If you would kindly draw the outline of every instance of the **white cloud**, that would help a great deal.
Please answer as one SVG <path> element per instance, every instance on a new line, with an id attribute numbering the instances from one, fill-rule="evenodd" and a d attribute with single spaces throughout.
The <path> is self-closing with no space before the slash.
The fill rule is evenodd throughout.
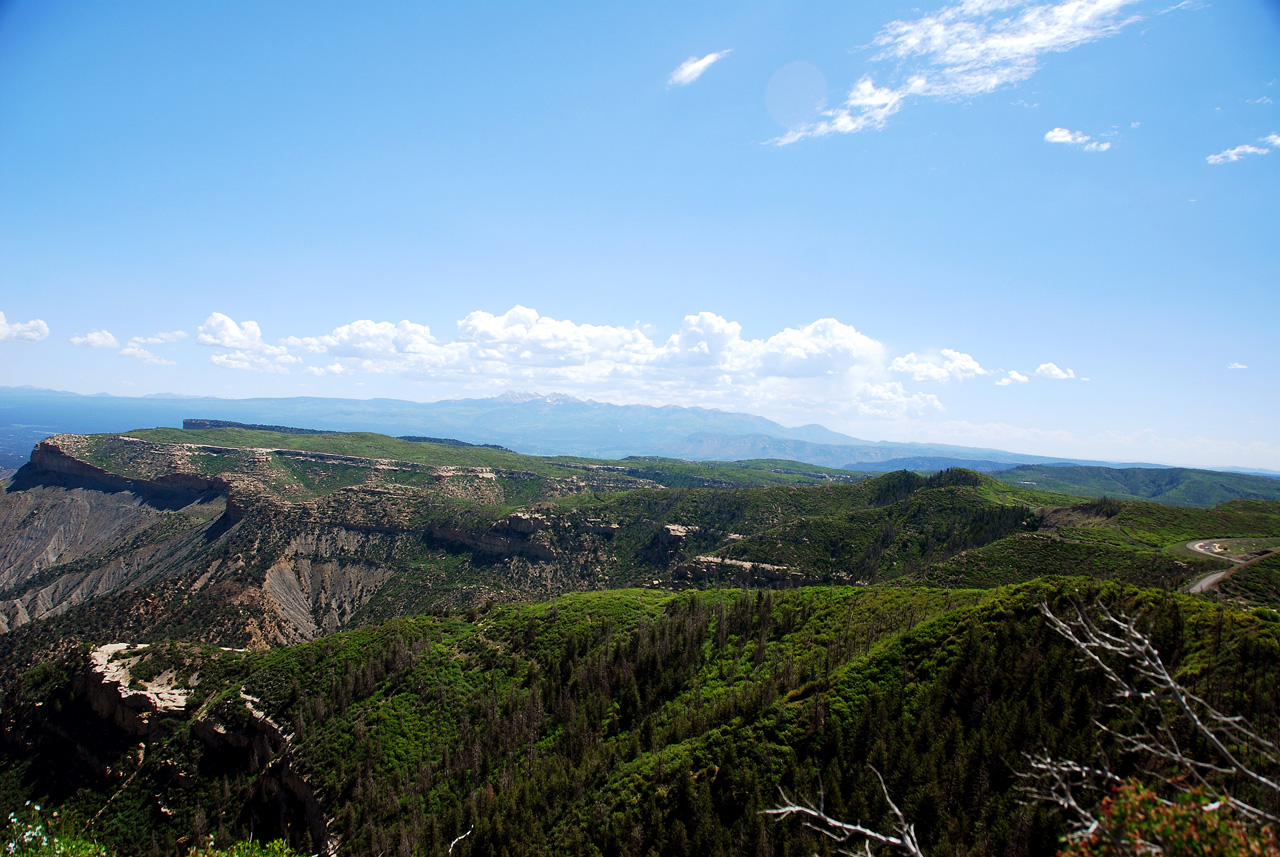
<path id="1" fill-rule="evenodd" d="M 0 312 L 0 341 L 38 341 L 47 337 L 49 333 L 48 325 L 42 320 L 36 319 L 26 322 L 6 322 L 4 312 Z"/>
<path id="2" fill-rule="evenodd" d="M 1061 127 L 1056 127 L 1044 135 L 1045 141 L 1049 142 L 1081 146 L 1084 151 L 1106 151 L 1110 149 L 1112 144 L 1108 142 L 1092 141 L 1090 136 L 1078 131 L 1074 131 Z"/>
<path id="3" fill-rule="evenodd" d="M 271 346 L 263 341 L 259 325 L 253 321 L 248 321 L 238 324 L 223 313 L 213 312 L 198 329 L 197 342 L 206 345 L 255 351 L 271 354 L 286 353 L 287 349 L 281 346 Z"/>
<path id="4" fill-rule="evenodd" d="M 1230 370 L 1241 370 L 1246 369 L 1249 367 L 1242 363 L 1236 362 L 1232 362 L 1226 367 Z"/>
<path id="5" fill-rule="evenodd" d="M 301 363 L 301 358 L 288 354 L 288 349 L 282 345 L 270 345 L 263 340 L 258 324 L 253 321 L 236 322 L 224 314 L 214 311 L 198 329 L 197 342 L 204 345 L 235 350 L 213 355 L 209 358 L 214 364 L 227 368 L 286 374 L 290 371 L 287 365 Z"/>
<path id="6" fill-rule="evenodd" d="M 668 86 L 675 85 L 687 85 L 695 81 L 713 64 L 732 51 L 725 50 L 711 53 L 701 58 L 691 57 L 674 70 L 668 78 Z"/>
<path id="7" fill-rule="evenodd" d="M 869 73 L 857 82 L 842 105 L 824 113 L 822 120 L 794 130 L 774 142 L 783 145 L 807 137 L 879 128 L 911 98 L 957 99 L 982 95 L 1029 78 L 1039 69 L 1042 55 L 1060 53 L 1115 34 L 1138 18 L 1124 14 L 1126 8 L 1141 0 L 1060 0 L 1040 4 L 1029 0 L 961 0 L 915 20 L 889 22 L 873 40 L 880 50 L 872 60 L 894 63 L 900 76 L 897 85 L 877 86 Z"/>
<path id="8" fill-rule="evenodd" d="M 1262 142 L 1272 147 L 1280 147 L 1280 134 L 1273 133 L 1261 139 Z"/>
<path id="9" fill-rule="evenodd" d="M 370 354 L 394 354 L 399 352 L 414 353 L 423 351 L 434 342 L 428 327 L 403 320 L 397 324 L 359 320 L 335 329 L 331 334 L 317 337 L 287 337 L 281 340 L 285 346 L 299 347 L 310 353 Z"/>
<path id="10" fill-rule="evenodd" d="M 677 330 L 664 338 L 653 338 L 641 328 L 583 323 L 543 316 L 528 307 L 516 306 L 501 315 L 476 310 L 459 321 L 453 341 L 438 341 L 423 324 L 364 321 L 344 325 L 325 335 L 285 338 L 283 344 L 330 357 L 326 365 L 305 367 L 305 373 L 320 377 L 359 374 L 401 374 L 478 392 L 550 386 L 576 395 L 705 406 L 819 408 L 861 416 L 880 417 L 939 410 L 943 407 L 935 395 L 909 391 L 891 377 L 883 344 L 837 319 L 821 319 L 799 327 L 788 327 L 763 338 L 746 337 L 740 324 L 708 311 L 685 316 Z M 944 349 L 937 366 L 950 377 L 961 378 L 985 372 L 968 354 Z M 214 361 L 226 367 L 263 369 L 265 361 L 242 349 Z"/>
<path id="11" fill-rule="evenodd" d="M 1061 369 L 1056 364 L 1049 362 L 1040 365 L 1034 373 L 1039 376 L 1058 380 L 1071 379 L 1076 377 L 1074 371 L 1070 369 Z"/>
<path id="12" fill-rule="evenodd" d="M 290 370 L 286 364 L 300 363 L 302 359 L 288 355 L 282 355 L 271 358 L 258 353 L 242 350 L 237 350 L 232 352 L 212 355 L 209 360 L 214 364 L 225 368 L 257 371 L 266 373 L 289 374 Z"/>
<path id="13" fill-rule="evenodd" d="M 120 355 L 131 357 L 155 365 L 176 365 L 174 361 L 159 357 L 143 347 L 141 343 L 151 340 L 134 337 L 119 351 Z"/>
<path id="14" fill-rule="evenodd" d="M 119 344 L 115 336 L 108 331 L 104 330 L 94 330 L 83 336 L 74 336 L 70 338 L 70 342 L 75 345 L 84 347 L 101 348 L 117 348 Z"/>
<path id="15" fill-rule="evenodd" d="M 1062 127 L 1056 127 L 1044 135 L 1045 141 L 1054 143 L 1077 144 L 1082 144 L 1091 138 L 1081 132 L 1074 132 Z"/>
<path id="16" fill-rule="evenodd" d="M 961 380 L 981 375 L 990 374 L 971 355 L 949 349 L 941 349 L 941 359 L 922 359 L 913 352 L 893 360 L 889 367 L 892 371 L 910 373 L 915 381 L 939 381 L 943 382 L 953 379 Z"/>
<path id="17" fill-rule="evenodd" d="M 162 332 L 150 337 L 132 337 L 129 342 L 151 344 L 158 344 L 171 343 L 185 339 L 189 336 L 185 331 L 179 330 Z"/>
<path id="18" fill-rule="evenodd" d="M 1271 150 L 1247 144 L 1243 144 L 1216 154 L 1207 156 L 1206 161 L 1210 164 L 1221 164 L 1239 161 L 1247 155 L 1267 155 Z M 1269 142 L 1270 138 L 1264 138 L 1262 142 Z"/>
<path id="19" fill-rule="evenodd" d="M 996 381 L 996 386 L 1008 386 L 1017 383 L 1028 383 L 1029 377 L 1015 370 L 1010 370 L 1006 376 Z"/>

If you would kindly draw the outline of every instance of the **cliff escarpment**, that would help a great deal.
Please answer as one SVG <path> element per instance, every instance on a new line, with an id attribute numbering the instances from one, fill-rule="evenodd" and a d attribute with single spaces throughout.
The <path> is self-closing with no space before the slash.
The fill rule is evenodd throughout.
<path id="1" fill-rule="evenodd" d="M 495 598 L 541 597 L 603 585 L 600 569 L 618 565 L 602 552 L 616 526 L 588 520 L 578 533 L 574 518 L 543 512 L 511 511 L 511 501 L 546 501 L 590 491 L 662 487 L 650 480 L 571 464 L 550 473 L 523 468 L 394 459 L 322 451 L 191 443 L 157 443 L 128 436 L 56 436 L 41 442 L 0 497 L 0 633 L 80 609 L 66 621 L 89 631 L 106 612 L 187 613 L 209 608 L 230 616 L 222 627 L 228 643 L 266 645 L 305 641 L 360 620 L 372 601 L 373 616 Z M 216 591 L 218 604 L 200 607 Z M 162 628 L 164 623 L 147 620 L 143 627 Z"/>
<path id="2" fill-rule="evenodd" d="M 0 496 L 0 632 L 24 631 L 0 646 L 0 672 L 71 643 L 182 638 L 242 648 L 306 642 L 345 628 L 404 615 L 630 586 L 678 590 L 723 585 L 779 589 L 810 585 L 937 581 L 951 587 L 984 586 L 1087 568 L 1090 574 L 1177 587 L 1216 563 L 1170 552 L 1168 546 L 1195 536 L 1280 537 L 1280 505 L 1258 503 L 1173 512 L 1147 503 L 1033 509 L 1009 486 L 972 471 L 948 470 L 927 477 L 902 470 L 857 482 L 783 462 L 696 463 L 667 459 L 608 462 L 524 456 L 506 450 L 420 442 L 367 434 L 288 434 L 221 428 L 192 431 L 157 429 L 121 435 L 55 436 L 40 443 Z"/>

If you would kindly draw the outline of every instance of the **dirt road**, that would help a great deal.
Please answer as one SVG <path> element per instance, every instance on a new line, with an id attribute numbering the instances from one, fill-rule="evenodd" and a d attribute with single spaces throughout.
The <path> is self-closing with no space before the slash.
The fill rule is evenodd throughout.
<path id="1" fill-rule="evenodd" d="M 1244 563 L 1247 560 L 1228 555 L 1217 542 L 1210 540 L 1194 540 L 1186 543 L 1186 547 L 1191 550 L 1206 555 L 1225 560 L 1237 565 Z M 1205 575 L 1193 583 L 1188 591 L 1193 594 L 1202 593 L 1215 587 L 1221 579 L 1230 574 L 1235 569 L 1226 569 Z"/>

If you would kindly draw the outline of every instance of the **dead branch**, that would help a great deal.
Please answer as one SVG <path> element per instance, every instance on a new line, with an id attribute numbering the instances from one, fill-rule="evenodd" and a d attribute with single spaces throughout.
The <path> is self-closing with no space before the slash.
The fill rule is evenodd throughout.
<path id="1" fill-rule="evenodd" d="M 465 833 L 455 838 L 449 845 L 447 853 L 451 855 L 453 847 L 466 838 L 474 831 L 474 827 L 468 829 Z"/>
<path id="2" fill-rule="evenodd" d="M 913 857 L 924 857 L 912 825 L 908 823 L 903 813 L 890 797 L 882 776 L 874 766 L 868 765 L 879 781 L 884 797 L 896 819 L 895 834 L 886 834 L 858 824 L 848 823 L 832 817 L 826 813 L 821 798 L 816 806 L 808 802 L 797 802 L 792 800 L 780 789 L 784 805 L 765 811 L 761 814 L 780 817 L 801 816 L 803 826 L 825 836 L 842 845 L 862 842 L 864 855 L 872 855 L 872 843 L 878 846 L 891 846 L 901 849 Z M 839 848 L 837 853 L 855 856 L 855 851 Z"/>
<path id="3" fill-rule="evenodd" d="M 1181 684 L 1169 670 L 1148 636 L 1138 628 L 1136 619 L 1096 604 L 1096 617 L 1076 606 L 1073 616 L 1063 620 L 1043 602 L 1039 609 L 1051 627 L 1094 665 L 1113 687 L 1116 698 L 1112 707 L 1128 715 L 1126 725 L 1116 728 L 1094 721 L 1100 732 L 1111 737 L 1123 752 L 1161 761 L 1178 771 L 1178 776 L 1165 778 L 1165 785 L 1185 791 L 1197 786 L 1211 790 L 1248 820 L 1258 824 L 1280 822 L 1279 818 L 1228 793 L 1221 780 L 1234 776 L 1280 797 L 1280 782 L 1263 770 L 1280 770 L 1280 752 L 1276 744 L 1254 731 L 1243 718 L 1223 713 Z M 1058 805 L 1072 818 L 1072 837 L 1088 837 L 1101 829 L 1099 820 L 1077 794 L 1084 791 L 1101 792 L 1120 782 L 1104 762 L 1094 767 L 1041 755 L 1029 758 L 1023 791 L 1031 797 Z M 1187 730 L 1204 741 L 1211 752 L 1209 759 L 1194 755 L 1177 737 Z"/>

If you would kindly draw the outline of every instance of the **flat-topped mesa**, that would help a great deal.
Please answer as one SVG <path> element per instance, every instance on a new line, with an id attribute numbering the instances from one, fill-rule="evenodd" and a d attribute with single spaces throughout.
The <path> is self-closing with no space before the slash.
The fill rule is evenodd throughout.
<path id="1" fill-rule="evenodd" d="M 142 468 L 137 476 L 123 475 L 88 462 L 88 438 L 75 435 L 55 435 L 38 443 L 33 450 L 29 464 L 14 478 L 19 482 L 30 481 L 70 488 L 81 488 L 111 492 L 128 491 L 165 506 L 184 505 L 231 492 L 231 482 L 224 478 L 197 472 L 168 457 L 162 465 Z M 117 438 L 122 442 L 133 439 Z"/>

